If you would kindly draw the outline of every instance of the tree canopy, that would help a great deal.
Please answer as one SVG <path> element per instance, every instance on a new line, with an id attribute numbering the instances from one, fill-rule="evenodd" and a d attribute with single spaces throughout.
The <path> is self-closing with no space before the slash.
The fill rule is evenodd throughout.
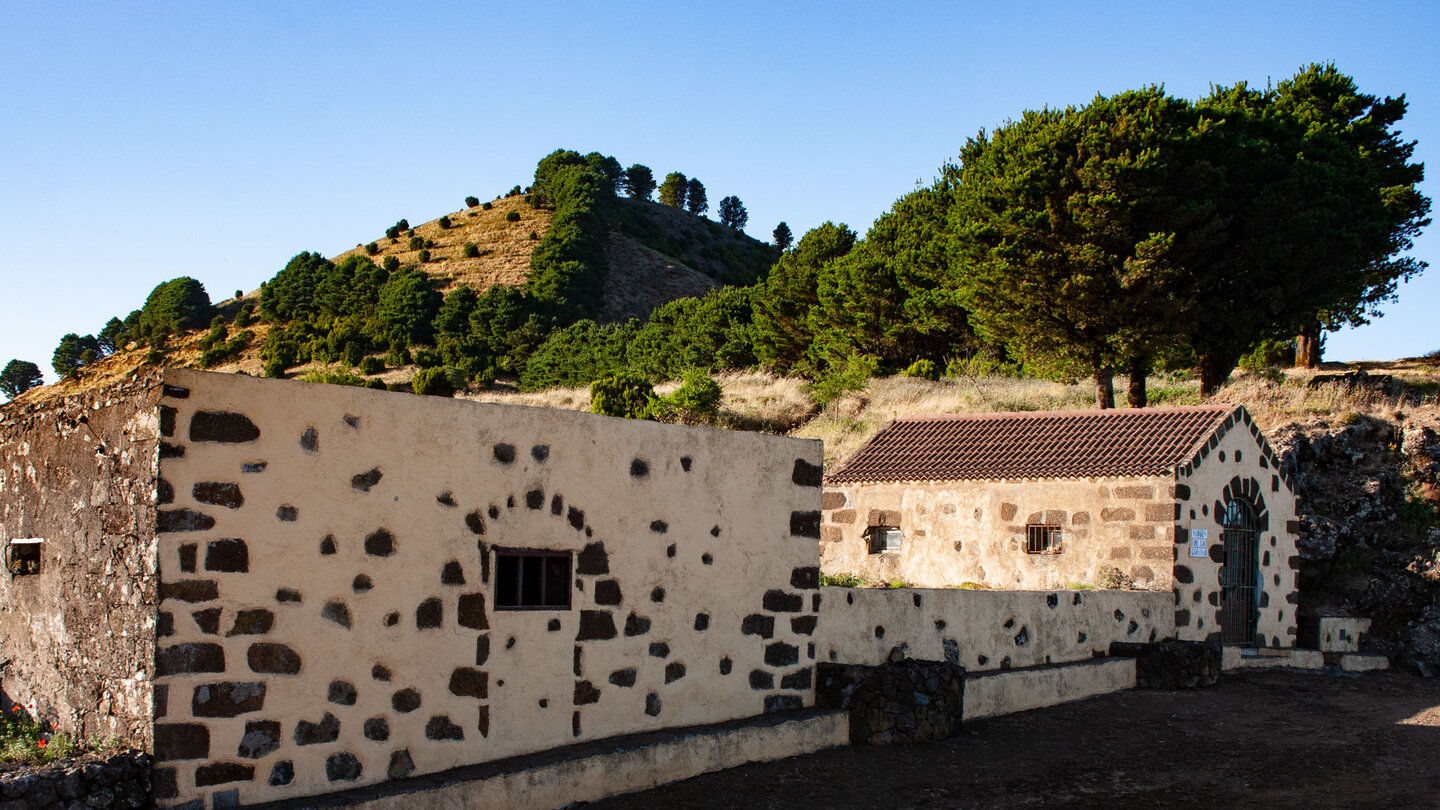
<path id="1" fill-rule="evenodd" d="M 682 209 L 685 207 L 688 187 L 688 180 L 684 174 L 677 172 L 669 172 L 659 186 L 658 200 L 661 204 Z"/>
<path id="2" fill-rule="evenodd" d="M 686 211 L 697 216 L 702 215 L 708 210 L 708 201 L 705 186 L 696 178 L 690 178 L 687 184 L 685 207 Z"/>
<path id="3" fill-rule="evenodd" d="M 32 362 L 11 359 L 0 373 L 0 391 L 9 399 L 13 399 L 26 391 L 43 383 L 43 376 L 38 366 Z"/>
<path id="4" fill-rule="evenodd" d="M 639 164 L 634 164 L 625 170 L 621 184 L 629 197 L 642 200 L 649 200 L 656 187 L 652 172 L 649 167 Z"/>
<path id="5" fill-rule="evenodd" d="M 718 211 L 721 224 L 736 230 L 743 230 L 748 220 L 748 213 L 740 199 L 733 195 L 725 197 L 720 201 Z"/>

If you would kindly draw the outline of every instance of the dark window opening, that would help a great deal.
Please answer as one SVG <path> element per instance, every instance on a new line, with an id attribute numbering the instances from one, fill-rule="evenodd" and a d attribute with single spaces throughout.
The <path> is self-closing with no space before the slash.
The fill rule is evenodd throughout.
<path id="1" fill-rule="evenodd" d="M 525 610 L 543 610 L 568 609 L 571 605 L 572 555 L 566 552 L 525 549 L 495 549 L 495 578 L 496 586 L 494 604 L 496 609 Z"/>
<path id="2" fill-rule="evenodd" d="M 1061 527 L 1057 525 L 1041 524 L 1028 524 L 1026 528 L 1026 552 L 1032 554 L 1054 554 L 1061 552 Z"/>
<path id="3" fill-rule="evenodd" d="M 6 550 L 6 566 L 12 576 L 27 575 L 35 575 L 41 572 L 43 540 L 31 538 L 11 540 Z"/>
<path id="4" fill-rule="evenodd" d="M 870 553 L 900 552 L 903 541 L 903 536 L 898 526 L 872 526 L 867 530 Z"/>

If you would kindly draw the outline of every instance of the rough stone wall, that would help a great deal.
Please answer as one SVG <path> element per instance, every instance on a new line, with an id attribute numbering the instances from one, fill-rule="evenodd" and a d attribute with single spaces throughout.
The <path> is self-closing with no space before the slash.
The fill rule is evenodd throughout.
<path id="1" fill-rule="evenodd" d="M 1146 642 L 1174 638 L 1173 597 L 1168 593 L 1132 591 L 990 591 L 947 589 L 857 589 L 824 587 L 818 640 L 821 660 L 845 664 L 877 666 L 889 660 L 896 649 L 909 658 L 952 662 L 975 672 L 1081 661 L 1107 654 L 1114 641 Z"/>
<path id="2" fill-rule="evenodd" d="M 1296 611 L 1299 601 L 1296 499 L 1286 475 L 1280 470 L 1278 459 L 1244 410 L 1230 421 L 1176 473 L 1175 493 L 1179 509 L 1175 538 L 1174 584 L 1177 634 L 1181 640 L 1221 640 L 1221 585 L 1225 556 L 1222 522 L 1227 502 L 1234 497 L 1251 502 L 1260 532 L 1258 643 L 1273 647 L 1294 647 L 1297 634 Z M 1192 530 L 1207 530 L 1208 557 L 1189 557 Z"/>
<path id="3" fill-rule="evenodd" d="M 4 693 L 15 703 L 35 705 L 36 716 L 76 735 L 114 737 L 139 748 L 150 747 L 156 594 L 154 505 L 159 424 L 155 403 L 159 393 L 155 378 L 138 378 L 113 387 L 39 405 L 12 404 L 0 409 L 0 550 L 17 538 L 43 538 L 41 572 L 30 576 L 0 571 L 0 655 Z"/>
<path id="4" fill-rule="evenodd" d="M 827 708 L 843 708 L 849 711 L 850 741 L 855 744 L 904 744 L 934 742 L 959 734 L 964 712 L 965 669 L 953 662 L 908 660 L 896 655 L 893 660 L 878 666 L 851 665 L 820 662 L 817 666 L 817 704 Z"/>
<path id="5" fill-rule="evenodd" d="M 1142 589 L 1170 590 L 1174 532 L 1174 481 L 1167 476 L 1138 478 L 861 484 L 829 487 L 824 493 L 821 553 L 822 570 L 827 574 L 854 573 L 879 582 L 899 579 L 924 588 L 971 582 L 1004 589 L 1054 589 L 1076 584 L 1098 584 L 1102 568 L 1116 567 Z M 1026 524 L 1055 524 L 1063 527 L 1060 553 L 1032 554 L 1026 553 Z M 864 532 L 873 525 L 898 525 L 905 536 L 900 552 L 871 553 Z"/>
<path id="6" fill-rule="evenodd" d="M 62 810 L 101 808 L 147 808 L 151 806 L 151 757 L 142 751 L 130 750 L 108 756 L 87 758 L 82 760 L 62 760 L 46 766 L 23 768 L 0 775 L 0 808 L 7 810 Z"/>
<path id="7" fill-rule="evenodd" d="M 820 604 L 817 559 L 821 449 L 818 442 L 621 420 L 583 414 L 184 371 L 169 373 L 162 412 L 175 428 L 161 451 L 160 604 L 155 789 L 163 805 L 251 803 L 306 796 L 627 733 L 715 722 L 813 704 L 814 633 Z M 494 605 L 497 547 L 567 552 L 575 573 L 571 609 L 498 611 Z"/>

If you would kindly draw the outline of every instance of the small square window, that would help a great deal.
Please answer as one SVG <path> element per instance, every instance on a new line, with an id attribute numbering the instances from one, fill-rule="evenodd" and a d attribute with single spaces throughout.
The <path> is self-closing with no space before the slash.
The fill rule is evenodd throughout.
<path id="1" fill-rule="evenodd" d="M 903 536 L 899 527 L 889 526 L 872 526 L 868 530 L 870 553 L 900 552 L 902 546 Z"/>
<path id="2" fill-rule="evenodd" d="M 19 538 L 10 541 L 6 550 L 6 566 L 12 576 L 35 575 L 41 573 L 43 538 Z"/>
<path id="3" fill-rule="evenodd" d="M 1061 529 L 1059 525 L 1039 524 L 1028 524 L 1026 528 L 1026 552 L 1033 554 L 1055 554 L 1061 551 Z"/>
<path id="4" fill-rule="evenodd" d="M 572 555 L 568 552 L 527 549 L 497 549 L 495 551 L 495 590 L 494 605 L 496 609 L 517 610 L 563 610 L 571 607 Z"/>

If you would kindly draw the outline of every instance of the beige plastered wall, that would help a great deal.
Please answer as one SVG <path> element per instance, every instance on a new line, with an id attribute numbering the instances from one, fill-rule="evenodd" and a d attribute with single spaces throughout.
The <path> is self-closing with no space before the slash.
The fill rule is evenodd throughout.
<path id="1" fill-rule="evenodd" d="M 719 721 L 812 705 L 821 447 L 817 442 L 340 387 L 173 370 L 166 378 L 175 427 L 159 471 L 174 500 L 160 511 L 161 637 L 159 657 L 169 673 L 160 679 L 156 783 L 162 806 L 196 798 L 249 803 L 312 795 L 633 732 Z M 572 552 L 576 575 L 571 609 L 528 611 L 494 610 L 493 554 L 496 546 Z"/>
<path id="2" fill-rule="evenodd" d="M 140 377 L 100 390 L 38 404 L 13 402 L 0 409 L 0 550 L 17 538 L 40 538 L 41 572 L 22 576 L 0 568 L 0 651 L 4 696 L 43 722 L 80 737 L 99 736 L 142 748 L 150 748 L 156 593 L 154 514 L 158 390 L 155 379 Z"/>
<path id="3" fill-rule="evenodd" d="M 902 580 L 926 588 L 971 583 L 1002 589 L 1053 589 L 1098 583 L 1101 569 L 1113 566 L 1132 578 L 1137 588 L 1170 590 L 1174 532 L 1173 478 L 1166 476 L 1098 479 L 996 480 L 828 485 L 825 492 L 821 549 L 821 569 L 828 574 L 857 574 L 874 581 Z M 1059 553 L 1033 554 L 1026 553 L 1026 525 L 1040 523 L 1062 526 L 1062 546 Z M 904 537 L 900 552 L 870 553 L 866 530 L 873 525 L 899 525 Z"/>
<path id="4" fill-rule="evenodd" d="M 900 647 L 908 658 L 923 660 L 948 660 L 974 672 L 1076 662 L 1107 654 L 1113 641 L 1148 642 L 1175 637 L 1173 596 L 1169 593 L 1134 591 L 986 591 L 951 589 L 860 589 L 824 587 L 818 637 L 821 659 L 844 664 L 879 665 L 888 660 L 893 649 Z"/>
<path id="5" fill-rule="evenodd" d="M 1297 637 L 1298 567 L 1296 497 L 1280 470 L 1277 458 L 1245 410 L 1238 410 L 1229 425 L 1177 472 L 1175 480 L 1180 513 L 1177 523 L 1175 581 L 1177 633 L 1184 640 L 1220 640 L 1221 570 L 1224 559 L 1221 524 L 1227 499 L 1237 496 L 1252 501 L 1260 518 L 1258 644 L 1271 647 L 1293 647 Z M 1207 556 L 1190 557 L 1191 533 L 1195 528 L 1207 531 Z"/>

